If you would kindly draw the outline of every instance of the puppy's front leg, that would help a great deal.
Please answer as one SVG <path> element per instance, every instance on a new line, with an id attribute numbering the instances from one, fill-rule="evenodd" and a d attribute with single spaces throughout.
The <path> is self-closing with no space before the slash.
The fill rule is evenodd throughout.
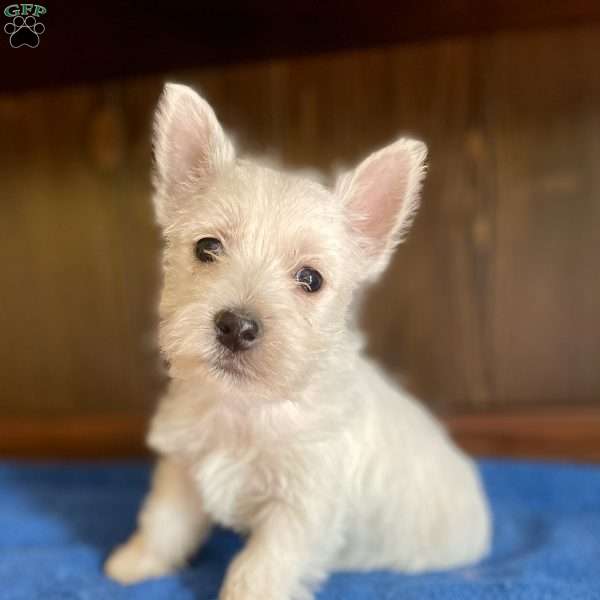
<path id="1" fill-rule="evenodd" d="M 199 496 L 185 466 L 169 458 L 161 458 L 154 473 L 152 487 L 138 518 L 138 529 L 126 543 L 114 550 L 105 565 L 106 574 L 121 583 L 128 584 L 151 578 L 163 576 L 182 566 L 207 535 L 210 529 L 209 517 L 203 512 Z"/>
<path id="2" fill-rule="evenodd" d="M 244 550 L 240 552 L 229 568 L 218 600 L 309 600 L 313 598 L 311 588 L 325 577 L 328 563 L 336 546 L 337 535 L 331 535 L 332 524 L 324 512 L 319 514 L 311 508 L 311 514 L 301 514 L 292 507 L 281 505 L 271 510 L 261 523 L 254 529 Z"/>

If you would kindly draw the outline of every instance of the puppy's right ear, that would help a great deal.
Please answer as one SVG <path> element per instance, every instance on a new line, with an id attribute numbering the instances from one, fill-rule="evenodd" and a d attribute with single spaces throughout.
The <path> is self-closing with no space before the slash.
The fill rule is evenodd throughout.
<path id="1" fill-rule="evenodd" d="M 189 87 L 170 83 L 165 85 L 163 93 L 155 113 L 153 143 L 155 164 L 154 183 L 156 191 L 155 198 L 155 205 L 158 222 L 162 224 L 166 222 L 172 209 L 177 210 L 176 206 L 169 206 L 177 200 L 175 192 L 179 186 L 192 183 L 200 189 L 209 182 L 218 170 L 233 160 L 235 155 L 233 145 L 227 137 L 208 103 Z"/>

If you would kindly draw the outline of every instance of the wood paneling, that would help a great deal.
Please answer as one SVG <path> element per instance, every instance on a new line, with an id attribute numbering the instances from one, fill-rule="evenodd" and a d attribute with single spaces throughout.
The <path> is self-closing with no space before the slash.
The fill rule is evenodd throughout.
<path id="1" fill-rule="evenodd" d="M 154 340 L 158 244 L 149 204 L 149 124 L 163 80 L 173 78 L 200 87 L 247 152 L 277 153 L 285 165 L 331 168 L 352 162 L 404 131 L 424 138 L 430 146 L 430 169 L 422 209 L 413 231 L 384 278 L 369 295 L 363 314 L 372 352 L 395 377 L 402 373 L 410 388 L 442 412 L 557 405 L 597 406 L 600 399 L 600 319 L 600 280 L 596 274 L 600 243 L 600 176 L 596 165 L 600 151 L 600 79 L 596 76 L 600 53 L 599 25 L 532 33 L 508 33 L 460 38 L 317 57 L 202 69 L 98 85 L 0 96 L 0 255 L 3 259 L 0 304 L 0 416 L 21 420 L 107 417 L 139 419 L 149 412 L 162 383 Z"/>
<path id="2" fill-rule="evenodd" d="M 495 371 L 495 395 L 505 403 L 518 404 L 528 401 L 557 403 L 600 402 L 600 370 L 594 357 L 600 357 L 600 283 L 598 265 L 600 254 L 600 174 L 598 170 L 600 121 L 600 78 L 592 74 L 600 59 L 598 36 L 547 36 L 539 38 L 546 43 L 511 44 L 509 39 L 500 37 L 490 42 L 486 91 L 486 135 L 491 141 L 490 148 L 494 153 L 494 177 L 497 198 L 494 207 L 494 253 L 490 271 L 489 322 L 492 345 L 490 359 Z"/>
<path id="3" fill-rule="evenodd" d="M 148 205 L 146 123 L 136 134 L 134 108 L 128 109 L 117 87 L 74 90 L 40 96 L 28 95 L 1 99 L 2 149 L 0 172 L 2 191 L 0 206 L 2 273 L 2 296 L 0 300 L 0 365 L 0 393 L 3 414 L 56 414 L 102 412 L 106 410 L 139 411 L 153 394 L 158 380 L 152 330 L 155 312 L 157 239 Z M 130 132 L 143 141 L 143 168 L 136 154 L 136 143 L 125 140 Z M 123 125 L 125 111 L 130 125 Z"/>

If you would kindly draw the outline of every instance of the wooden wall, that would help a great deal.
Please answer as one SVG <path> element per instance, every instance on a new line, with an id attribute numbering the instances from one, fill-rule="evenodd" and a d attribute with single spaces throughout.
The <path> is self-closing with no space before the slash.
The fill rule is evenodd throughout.
<path id="1" fill-rule="evenodd" d="M 329 168 L 340 163 L 349 164 L 403 131 L 424 138 L 430 147 L 430 167 L 423 207 L 408 242 L 401 249 L 386 276 L 369 297 L 364 317 L 372 354 L 438 410 L 446 414 L 523 409 L 545 412 L 551 407 L 600 407 L 600 282 L 598 262 L 600 255 L 600 25 L 532 32 L 500 33 L 311 57 L 187 71 L 111 83 L 0 96 L 0 251 L 2 270 L 0 297 L 0 436 L 10 440 L 0 450 L 28 446 L 19 433 L 36 423 L 45 428 L 83 419 L 111 432 L 111 444 L 140 432 L 121 423 L 138 423 L 151 408 L 162 384 L 154 341 L 158 240 L 149 206 L 149 121 L 164 79 L 175 79 L 202 89 L 245 151 L 263 153 L 277 151 L 287 165 Z"/>

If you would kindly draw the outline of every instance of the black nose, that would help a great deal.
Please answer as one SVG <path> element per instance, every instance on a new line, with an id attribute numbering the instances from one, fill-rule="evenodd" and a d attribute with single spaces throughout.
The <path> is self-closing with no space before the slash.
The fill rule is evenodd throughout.
<path id="1" fill-rule="evenodd" d="M 244 314 L 239 313 L 232 311 L 226 310 L 218 313 L 215 318 L 216 331 L 216 335 L 219 342 L 233 352 L 237 352 L 247 350 L 255 344 L 260 335 L 260 326 L 258 321 Z"/>

